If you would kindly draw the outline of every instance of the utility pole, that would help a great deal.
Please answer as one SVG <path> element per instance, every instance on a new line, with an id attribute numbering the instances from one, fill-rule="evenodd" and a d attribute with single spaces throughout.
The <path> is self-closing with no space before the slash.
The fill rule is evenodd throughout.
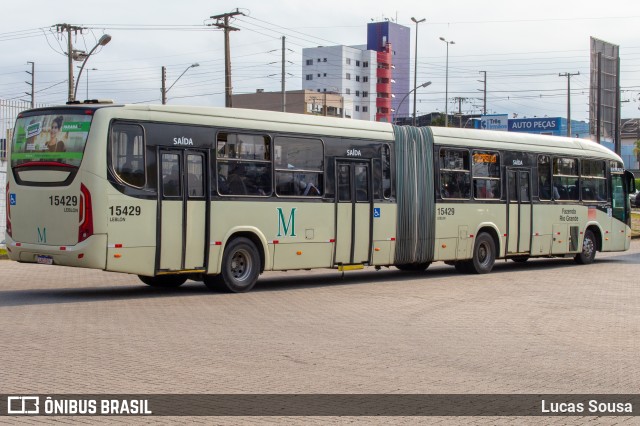
<path id="1" fill-rule="evenodd" d="M 231 71 L 230 54 L 229 31 L 239 31 L 240 29 L 229 25 L 229 19 L 235 16 L 244 14 L 237 9 L 234 12 L 226 13 L 209 17 L 212 19 L 216 19 L 217 22 L 211 25 L 224 30 L 225 56 L 225 107 L 232 108 L 232 94 Z"/>
<path id="2" fill-rule="evenodd" d="M 282 102 L 282 112 L 286 112 L 286 100 L 285 79 L 285 60 L 286 62 L 285 55 L 285 36 L 282 36 L 282 76 L 281 80 Z"/>
<path id="3" fill-rule="evenodd" d="M 81 32 L 85 28 L 68 24 L 57 24 L 56 27 L 58 33 L 67 32 L 67 45 L 68 67 L 68 101 L 72 103 L 75 99 L 74 92 L 74 88 L 73 57 L 73 49 L 71 33 L 78 34 L 76 33 Z"/>
<path id="4" fill-rule="evenodd" d="M 574 73 L 570 73 L 560 73 L 559 76 L 562 77 L 567 77 L 567 137 L 571 137 L 571 105 L 570 98 L 571 100 L 570 91 L 570 80 L 571 76 L 580 75 L 580 72 Z"/>
<path id="5" fill-rule="evenodd" d="M 35 63 L 28 60 L 27 64 L 31 64 L 31 71 L 26 71 L 27 73 L 31 75 L 31 82 L 25 82 L 31 86 L 31 92 L 29 93 L 24 92 L 31 97 L 31 108 L 34 108 L 35 104 Z"/>
<path id="6" fill-rule="evenodd" d="M 483 89 L 483 114 L 486 115 L 487 113 L 487 106 L 486 108 L 487 100 L 487 71 L 479 71 L 479 73 L 483 73 L 484 77 L 483 80 L 478 80 L 478 81 L 483 83 L 484 88 Z"/>
<path id="7" fill-rule="evenodd" d="M 324 92 L 323 107 L 323 115 L 326 116 L 327 116 L 328 109 L 327 104 L 327 94 L 328 93 Z"/>
<path id="8" fill-rule="evenodd" d="M 459 126 L 461 129 L 462 125 L 462 113 L 461 108 L 462 102 L 466 101 L 467 99 L 468 98 L 460 97 L 455 97 L 454 100 L 458 102 L 459 108 L 458 114 L 459 120 Z"/>
<path id="9" fill-rule="evenodd" d="M 167 100 L 166 95 L 166 67 L 162 65 L 161 72 L 161 89 L 162 97 L 161 99 L 162 105 L 165 105 Z"/>

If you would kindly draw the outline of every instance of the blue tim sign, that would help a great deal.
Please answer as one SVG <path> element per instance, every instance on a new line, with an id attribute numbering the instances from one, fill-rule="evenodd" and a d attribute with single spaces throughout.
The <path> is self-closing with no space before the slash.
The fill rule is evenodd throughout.
<path id="1" fill-rule="evenodd" d="M 482 115 L 480 119 L 480 128 L 487 130 L 492 130 L 507 131 L 508 125 L 508 114 L 493 114 L 491 115 Z"/>

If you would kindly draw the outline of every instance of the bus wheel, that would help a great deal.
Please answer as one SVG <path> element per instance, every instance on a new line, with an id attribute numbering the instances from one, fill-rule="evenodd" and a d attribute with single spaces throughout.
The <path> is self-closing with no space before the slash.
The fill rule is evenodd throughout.
<path id="1" fill-rule="evenodd" d="M 402 271 L 410 271 L 417 272 L 426 270 L 426 269 L 430 266 L 431 262 L 425 262 L 423 263 L 417 263 L 407 264 L 395 265 L 397 269 L 401 270 Z"/>
<path id="2" fill-rule="evenodd" d="M 229 292 L 237 293 L 246 292 L 252 289 L 256 282 L 260 273 L 261 266 L 259 253 L 252 241 L 246 238 L 241 237 L 233 240 L 224 249 L 221 271 L 219 275 L 205 277 L 204 282 L 208 288 L 216 290 L 220 289 Z"/>
<path id="3" fill-rule="evenodd" d="M 489 273 L 492 269 L 494 265 L 496 256 L 495 243 L 492 237 L 486 233 L 481 233 L 477 238 L 475 242 L 472 261 L 469 263 L 470 271 L 471 272 L 479 274 Z"/>
<path id="4" fill-rule="evenodd" d="M 574 259 L 576 263 L 581 264 L 590 264 L 594 262 L 596 254 L 596 240 L 594 235 L 592 231 L 588 230 L 585 233 L 583 241 L 582 251 L 575 255 Z"/>
<path id="5" fill-rule="evenodd" d="M 529 260 L 529 256 L 517 256 L 510 259 L 513 261 L 519 263 L 523 263 Z"/>
<path id="6" fill-rule="evenodd" d="M 144 283 L 152 287 L 161 288 L 175 288 L 180 286 L 186 282 L 187 277 L 183 275 L 161 275 L 153 277 L 138 275 L 139 279 Z"/>

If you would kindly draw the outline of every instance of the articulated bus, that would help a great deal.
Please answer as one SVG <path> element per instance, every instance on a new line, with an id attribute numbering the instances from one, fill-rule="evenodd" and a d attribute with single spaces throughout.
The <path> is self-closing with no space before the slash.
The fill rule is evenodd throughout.
<path id="1" fill-rule="evenodd" d="M 250 110 L 177 106 L 84 104 L 27 110 L 18 116 L 10 149 L 7 189 L 7 250 L 14 261 L 101 269 L 138 275 L 143 283 L 158 287 L 177 287 L 189 279 L 202 281 L 209 287 L 234 292 L 250 291 L 263 271 L 327 268 L 343 270 L 391 266 L 410 271 L 425 270 L 432 262 L 442 261 L 465 273 L 489 273 L 498 258 L 523 262 L 532 257 L 574 257 L 578 264 L 593 263 L 597 251 L 620 251 L 629 249 L 631 233 L 628 194 L 634 187 L 632 175 L 624 170 L 620 157 L 600 145 L 586 140 L 468 129 L 399 127 L 392 124 Z"/>

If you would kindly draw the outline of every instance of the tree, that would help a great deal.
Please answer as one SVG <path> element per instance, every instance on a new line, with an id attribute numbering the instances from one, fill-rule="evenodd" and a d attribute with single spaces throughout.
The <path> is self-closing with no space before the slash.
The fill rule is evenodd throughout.
<path id="1" fill-rule="evenodd" d="M 444 116 L 439 116 L 436 118 L 431 120 L 431 124 L 429 125 L 436 127 L 444 127 L 445 123 Z"/>

